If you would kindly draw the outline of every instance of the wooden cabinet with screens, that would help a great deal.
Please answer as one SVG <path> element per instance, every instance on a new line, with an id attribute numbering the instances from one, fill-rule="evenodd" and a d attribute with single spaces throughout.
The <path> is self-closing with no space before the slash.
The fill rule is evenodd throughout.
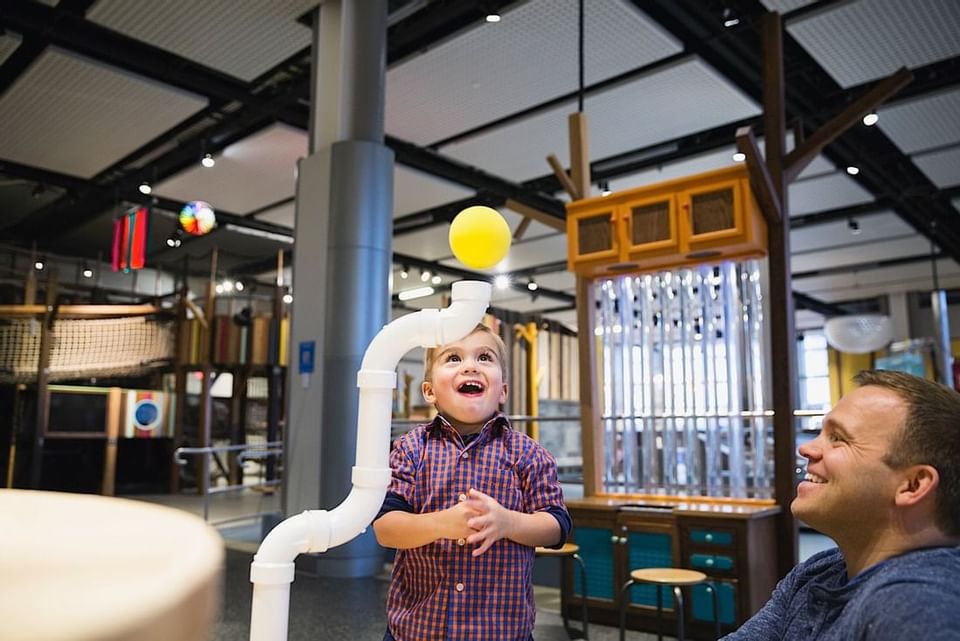
<path id="1" fill-rule="evenodd" d="M 697 263 L 707 259 L 756 257 L 766 254 L 766 227 L 751 192 L 745 166 L 737 166 L 613 194 L 606 197 L 586 199 L 568 204 L 568 262 L 570 270 L 591 277 L 626 271 L 650 271 Z"/>
<path id="2" fill-rule="evenodd" d="M 568 243 L 570 255 L 575 255 L 577 263 L 590 264 L 601 262 L 608 262 L 617 258 L 620 247 L 615 220 L 615 211 L 608 207 L 589 211 L 573 219 L 568 227 Z"/>

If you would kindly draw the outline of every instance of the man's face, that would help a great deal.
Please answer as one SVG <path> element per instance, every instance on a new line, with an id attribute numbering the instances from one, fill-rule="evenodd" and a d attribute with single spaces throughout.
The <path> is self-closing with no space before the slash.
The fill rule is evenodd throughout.
<path id="1" fill-rule="evenodd" d="M 822 429 L 817 438 L 801 446 L 798 452 L 808 460 L 805 480 L 801 482 L 791 508 L 794 515 L 811 526 L 834 538 L 887 522 L 893 505 L 899 474 L 882 461 L 894 438 L 902 428 L 906 415 L 905 404 L 895 392 L 881 387 L 864 385 L 845 395 L 825 418 Z"/>
<path id="2" fill-rule="evenodd" d="M 431 381 L 425 381 L 422 385 L 422 393 L 427 402 L 436 405 L 438 411 L 446 417 L 457 430 L 464 434 L 474 432 L 493 416 L 502 402 L 506 400 L 507 386 L 503 381 L 502 364 L 499 360 L 495 339 L 485 332 L 475 331 L 462 340 L 446 345 L 435 354 Z"/>

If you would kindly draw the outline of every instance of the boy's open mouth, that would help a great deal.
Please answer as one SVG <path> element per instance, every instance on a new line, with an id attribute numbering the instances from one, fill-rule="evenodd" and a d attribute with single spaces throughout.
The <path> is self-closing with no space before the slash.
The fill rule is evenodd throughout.
<path id="1" fill-rule="evenodd" d="M 469 395 L 477 395 L 482 394 L 485 388 L 482 382 L 470 380 L 472 381 L 464 381 L 458 386 L 457 391 L 462 394 Z"/>

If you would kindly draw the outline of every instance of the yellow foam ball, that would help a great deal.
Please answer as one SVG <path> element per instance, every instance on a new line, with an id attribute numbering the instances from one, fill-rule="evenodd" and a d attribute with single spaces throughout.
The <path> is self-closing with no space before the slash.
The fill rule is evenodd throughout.
<path id="1" fill-rule="evenodd" d="M 449 243 L 454 255 L 466 266 L 475 269 L 483 269 L 491 267 L 501 261 L 509 249 L 511 242 L 511 232 L 507 223 L 500 213 L 494 209 L 484 206 L 471 206 L 461 211 L 452 221 L 449 232 Z"/>

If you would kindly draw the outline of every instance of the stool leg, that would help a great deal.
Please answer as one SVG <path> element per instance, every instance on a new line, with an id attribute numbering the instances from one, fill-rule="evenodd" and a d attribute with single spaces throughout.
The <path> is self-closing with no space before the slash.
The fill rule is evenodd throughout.
<path id="1" fill-rule="evenodd" d="M 660 585 L 655 585 L 657 609 L 657 635 L 658 641 L 663 641 L 662 622 L 662 597 Z"/>
<path id="2" fill-rule="evenodd" d="M 587 584 L 585 564 L 580 555 L 575 553 L 571 556 L 579 565 L 581 569 L 581 583 L 582 605 L 582 620 L 583 638 L 587 640 L 589 639 L 588 628 L 588 616 L 587 593 Z"/>
<path id="3" fill-rule="evenodd" d="M 673 591 L 677 601 L 677 613 L 678 641 L 684 641 L 685 637 L 684 630 L 684 600 L 681 586 L 674 586 Z"/>
<path id="4" fill-rule="evenodd" d="M 567 561 L 567 557 L 561 557 L 561 579 L 560 583 L 561 591 L 561 612 L 563 624 L 565 630 L 569 637 L 569 623 L 566 609 L 565 581 L 564 576 L 568 565 Z"/>
<path id="5" fill-rule="evenodd" d="M 719 608 L 719 595 L 718 584 L 715 582 L 707 582 L 707 589 L 711 592 L 712 598 L 715 627 L 715 638 L 719 640 L 721 636 L 721 624 Z"/>
<path id="6" fill-rule="evenodd" d="M 620 592 L 619 623 L 619 641 L 625 641 L 626 612 L 627 598 L 629 594 L 629 589 L 634 585 L 635 581 L 630 578 L 622 587 Z"/>

